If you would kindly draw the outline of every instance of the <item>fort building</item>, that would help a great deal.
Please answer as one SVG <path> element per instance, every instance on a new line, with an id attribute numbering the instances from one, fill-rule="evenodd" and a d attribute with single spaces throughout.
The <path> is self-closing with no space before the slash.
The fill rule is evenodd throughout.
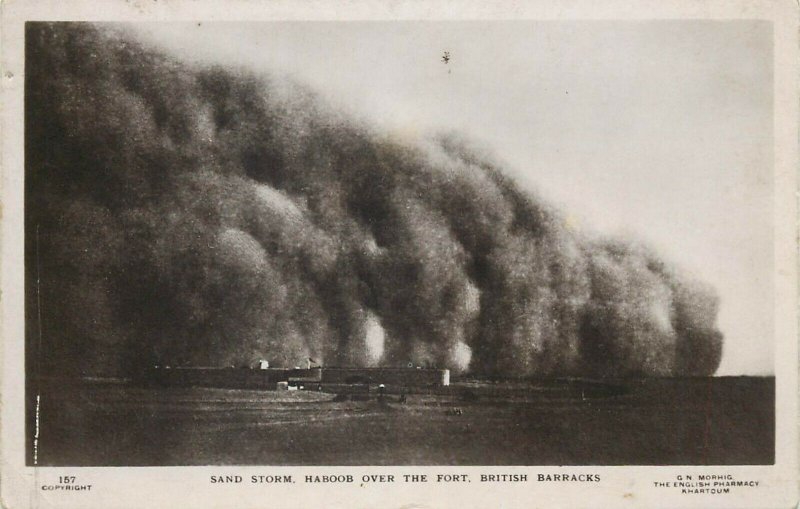
<path id="1" fill-rule="evenodd" d="M 169 386 L 192 386 L 249 389 L 275 390 L 281 387 L 295 387 L 310 390 L 321 390 L 326 386 L 355 385 L 365 386 L 383 384 L 389 387 L 427 387 L 448 386 L 450 382 L 450 371 L 446 369 L 413 367 L 321 367 L 299 368 L 272 368 L 264 361 L 256 368 L 214 367 L 152 367 L 142 374 L 142 381 L 151 384 Z"/>

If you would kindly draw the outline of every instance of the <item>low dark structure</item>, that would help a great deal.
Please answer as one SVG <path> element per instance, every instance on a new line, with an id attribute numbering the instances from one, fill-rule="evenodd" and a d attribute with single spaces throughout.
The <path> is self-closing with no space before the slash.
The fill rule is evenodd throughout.
<path id="1" fill-rule="evenodd" d="M 189 367 L 154 367 L 142 373 L 141 383 L 166 386 L 187 386 L 229 388 L 275 390 L 279 382 L 287 382 L 289 387 L 302 387 L 306 389 L 318 390 L 326 385 L 353 385 L 368 386 L 372 384 L 382 384 L 394 386 L 407 386 L 428 387 L 449 385 L 449 369 L 417 368 L 395 368 L 317 367 L 305 369 L 273 368 L 260 369 L 242 368 Z"/>
<path id="2" fill-rule="evenodd" d="M 450 382 L 450 374 L 449 369 L 392 367 L 360 368 L 354 367 L 324 367 L 322 371 L 322 384 L 354 384 L 358 383 L 379 384 L 398 386 L 448 386 Z"/>
<path id="3" fill-rule="evenodd" d="M 321 379 L 321 368 L 299 369 L 270 368 L 266 369 L 201 367 L 153 367 L 142 374 L 142 382 L 153 385 L 170 386 L 184 386 L 253 389 L 276 390 L 278 382 L 288 382 L 297 385 L 313 382 L 319 383 Z"/>

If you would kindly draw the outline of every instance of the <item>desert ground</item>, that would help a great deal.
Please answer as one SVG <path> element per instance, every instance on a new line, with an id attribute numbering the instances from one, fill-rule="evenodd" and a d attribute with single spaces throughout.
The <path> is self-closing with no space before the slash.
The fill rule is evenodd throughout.
<path id="1" fill-rule="evenodd" d="M 36 393 L 40 394 L 37 464 L 74 466 L 241 465 L 526 465 L 771 464 L 774 460 L 774 378 L 742 377 L 628 380 L 598 383 L 570 380 L 506 381 L 460 380 L 445 388 L 389 388 L 381 401 L 374 386 L 368 396 L 350 394 L 342 387 L 320 391 L 266 391 L 184 387 L 140 387 L 119 380 L 45 381 L 28 389 L 28 464 L 32 464 Z"/>

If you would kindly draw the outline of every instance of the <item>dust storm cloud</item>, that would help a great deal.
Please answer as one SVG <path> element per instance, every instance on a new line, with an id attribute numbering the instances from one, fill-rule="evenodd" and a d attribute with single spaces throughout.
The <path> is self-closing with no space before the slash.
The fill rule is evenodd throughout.
<path id="1" fill-rule="evenodd" d="M 716 326 L 718 300 L 712 288 L 683 274 L 646 247 L 629 240 L 601 239 L 571 231 L 558 210 L 518 186 L 491 157 L 474 148 L 466 137 L 450 133 L 420 142 L 400 141 L 323 103 L 312 91 L 279 76 L 256 75 L 243 69 L 184 64 L 102 25 L 29 23 L 26 36 L 26 291 L 28 362 L 44 368 L 88 375 L 126 375 L 150 365 L 240 366 L 265 357 L 274 365 L 295 366 L 309 357 L 327 365 L 433 365 L 480 375 L 617 377 L 713 374 L 721 360 L 722 336 Z"/>

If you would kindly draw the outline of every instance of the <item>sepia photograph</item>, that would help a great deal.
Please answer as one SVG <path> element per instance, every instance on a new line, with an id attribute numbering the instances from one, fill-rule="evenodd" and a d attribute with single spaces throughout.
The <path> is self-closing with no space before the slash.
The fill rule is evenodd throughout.
<path id="1" fill-rule="evenodd" d="M 209 0 L 7 1 L 0 9 L 0 176 L 0 359 L 0 506 L 73 509 L 148 507 L 392 509 L 578 508 L 777 509 L 798 504 L 798 230 L 797 199 L 800 7 L 790 0 L 610 0 L 601 4 L 556 0 L 451 1 Z"/>
<path id="2" fill-rule="evenodd" d="M 639 21 L 635 22 L 525 22 L 27 23 L 25 35 L 25 255 L 27 452 L 29 465 L 369 465 L 770 464 L 775 460 L 772 295 L 772 26 L 762 21 Z"/>

